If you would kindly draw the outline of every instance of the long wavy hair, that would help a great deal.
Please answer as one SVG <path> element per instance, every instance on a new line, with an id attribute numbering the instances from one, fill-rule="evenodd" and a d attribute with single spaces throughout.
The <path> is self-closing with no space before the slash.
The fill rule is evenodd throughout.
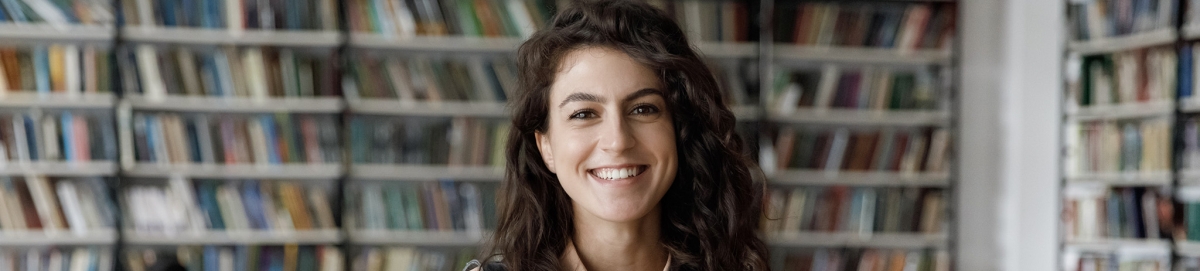
<path id="1" fill-rule="evenodd" d="M 483 251 L 486 258 L 502 258 L 500 263 L 512 271 L 559 270 L 561 255 L 574 232 L 572 203 L 556 177 L 545 165 L 536 144 L 535 132 L 546 132 L 549 110 L 549 92 L 563 57 L 573 50 L 593 46 L 603 46 L 621 51 L 654 71 L 666 87 L 666 100 L 676 133 L 677 154 L 680 162 L 674 182 L 661 200 L 661 227 L 660 242 L 672 257 L 671 270 L 768 270 L 766 246 L 756 233 L 762 210 L 763 185 L 752 179 L 753 162 L 743 153 L 744 143 L 735 130 L 735 117 L 724 102 L 713 74 L 689 44 L 684 33 L 666 12 L 639 1 L 602 0 L 577 2 L 557 13 L 546 28 L 536 33 L 517 50 L 519 91 L 512 103 L 512 128 L 508 136 L 505 176 L 498 196 L 499 222 L 489 248 Z"/>

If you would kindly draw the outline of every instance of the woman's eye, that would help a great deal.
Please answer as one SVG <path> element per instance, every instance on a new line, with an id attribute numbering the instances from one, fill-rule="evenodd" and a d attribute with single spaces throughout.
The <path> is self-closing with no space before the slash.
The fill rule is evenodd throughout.
<path id="1" fill-rule="evenodd" d="M 594 112 L 586 110 L 582 110 L 584 111 L 578 111 L 574 113 L 572 113 L 569 117 L 569 119 L 584 119 L 593 118 L 597 116 Z"/>
<path id="2" fill-rule="evenodd" d="M 639 115 L 654 114 L 659 113 L 659 109 L 656 106 L 645 104 L 636 107 L 632 110 L 631 110 L 630 114 L 635 115 Z"/>

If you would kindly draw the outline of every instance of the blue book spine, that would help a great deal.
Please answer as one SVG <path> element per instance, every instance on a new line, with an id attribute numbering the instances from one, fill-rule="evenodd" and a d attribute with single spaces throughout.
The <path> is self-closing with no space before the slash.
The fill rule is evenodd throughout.
<path id="1" fill-rule="evenodd" d="M 34 61 L 36 89 L 39 94 L 46 94 L 50 93 L 51 84 L 50 80 L 49 59 L 48 50 L 46 46 L 36 46 L 34 50 Z"/>
<path id="2" fill-rule="evenodd" d="M 51 1 L 55 6 L 59 8 L 60 13 L 71 23 L 76 23 L 74 24 L 81 23 L 77 15 L 76 17 L 75 10 L 72 5 L 74 1 L 56 0 L 58 1 Z"/>
<path id="3" fill-rule="evenodd" d="M 28 20 L 23 11 L 22 8 L 18 2 L 18 0 L 1 0 L 6 10 L 8 11 L 12 18 L 12 21 L 17 22 L 27 22 Z"/>
<path id="4" fill-rule="evenodd" d="M 178 23 L 183 26 L 197 27 L 199 25 L 197 21 L 197 16 L 194 16 L 191 11 L 201 10 L 197 5 L 196 0 L 181 0 L 180 3 L 183 12 L 179 13 Z"/>
<path id="5" fill-rule="evenodd" d="M 39 149 L 37 146 L 37 141 L 41 139 L 37 138 L 36 126 L 33 119 L 30 115 L 26 114 L 24 117 L 24 122 L 28 152 L 31 160 L 39 160 Z"/>
<path id="6" fill-rule="evenodd" d="M 177 20 L 178 9 L 176 5 L 177 1 L 167 0 L 169 1 L 157 1 L 160 3 L 162 22 L 163 26 L 176 26 L 180 25 Z"/>
<path id="7" fill-rule="evenodd" d="M 257 183 L 248 181 L 248 182 L 243 183 L 242 196 L 243 194 L 243 202 L 252 227 L 256 229 L 270 229 L 265 218 L 261 203 L 261 195 Z"/>
<path id="8" fill-rule="evenodd" d="M 99 265 L 99 260 L 100 254 L 98 250 L 93 248 L 94 249 L 89 249 L 89 263 L 87 270 L 90 271 L 98 271 Z M 64 259 L 64 263 L 68 262 L 66 261 L 68 260 Z"/>
<path id="9" fill-rule="evenodd" d="M 210 75 L 213 80 L 213 85 L 212 83 L 213 91 L 209 95 L 214 96 L 223 97 L 228 96 L 226 92 L 227 90 L 223 89 L 224 84 L 222 83 L 220 74 L 215 57 L 208 57 L 204 59 L 207 64 L 207 71 Z"/>
<path id="10" fill-rule="evenodd" d="M 216 187 L 215 183 L 208 182 L 200 184 L 198 188 L 199 200 L 209 219 L 209 223 L 210 229 L 221 230 L 226 229 L 221 215 L 221 211 L 217 202 L 215 193 Z"/>
<path id="11" fill-rule="evenodd" d="M 1180 64 L 1178 91 L 1178 95 L 1180 99 L 1191 97 L 1193 88 L 1193 72 L 1194 66 L 1192 45 L 1184 45 L 1180 50 L 1179 58 Z"/>
<path id="12" fill-rule="evenodd" d="M 203 266 L 204 271 L 220 271 L 219 251 L 217 246 L 205 246 L 203 250 Z"/>
<path id="13" fill-rule="evenodd" d="M 273 117 L 269 115 L 260 116 L 260 123 L 262 127 L 265 139 L 266 148 L 268 152 L 268 162 L 271 164 L 279 164 L 280 160 L 279 151 L 276 136 L 275 126 Z"/>
<path id="14" fill-rule="evenodd" d="M 234 248 L 235 252 L 234 261 L 234 266 L 235 270 L 242 270 L 246 267 L 248 259 L 248 246 L 237 246 Z"/>
<path id="15" fill-rule="evenodd" d="M 4 21 L 5 22 L 9 21 L 7 14 L 8 13 L 7 9 L 4 5 L 0 4 L 0 21 Z"/>
<path id="16" fill-rule="evenodd" d="M 223 27 L 223 19 L 221 15 L 221 11 L 222 1 L 218 0 L 201 0 L 204 4 L 204 12 L 203 19 L 205 28 L 219 28 Z"/>
<path id="17" fill-rule="evenodd" d="M 272 271 L 283 271 L 283 261 L 284 261 L 282 253 L 279 249 L 273 249 L 269 259 L 269 265 L 267 270 Z"/>
<path id="18" fill-rule="evenodd" d="M 75 157 L 75 146 L 73 142 L 75 132 L 73 128 L 73 118 L 70 112 L 65 111 L 60 115 L 61 125 L 60 139 L 62 143 L 63 149 L 62 151 L 66 161 L 74 161 L 81 158 L 79 157 Z"/>
<path id="19" fill-rule="evenodd" d="M 145 118 L 146 122 L 146 131 L 145 135 L 148 143 L 148 151 L 149 161 L 154 162 L 159 161 L 159 159 L 166 159 L 166 157 L 157 157 L 157 147 L 160 146 L 159 140 L 161 140 L 155 132 L 158 128 L 159 121 L 157 115 L 149 115 Z"/>
<path id="20" fill-rule="evenodd" d="M 185 128 L 187 135 L 193 135 L 188 137 L 188 143 L 190 151 L 190 155 L 189 159 L 193 162 L 199 163 L 202 162 L 201 156 L 201 152 L 199 144 L 199 135 L 197 134 L 196 123 L 193 121 L 185 121 Z"/>

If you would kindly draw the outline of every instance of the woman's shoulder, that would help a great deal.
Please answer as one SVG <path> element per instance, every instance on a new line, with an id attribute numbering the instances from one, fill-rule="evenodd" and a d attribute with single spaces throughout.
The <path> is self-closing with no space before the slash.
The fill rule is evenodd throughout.
<path id="1" fill-rule="evenodd" d="M 468 262 L 462 271 L 505 271 L 507 270 L 503 265 L 496 261 L 490 261 L 485 264 L 477 260 L 473 260 Z"/>

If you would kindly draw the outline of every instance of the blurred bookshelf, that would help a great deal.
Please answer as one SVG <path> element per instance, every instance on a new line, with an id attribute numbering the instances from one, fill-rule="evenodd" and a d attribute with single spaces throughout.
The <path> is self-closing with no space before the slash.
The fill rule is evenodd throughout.
<path id="1" fill-rule="evenodd" d="M 799 2 L 777 1 L 763 4 L 770 21 L 762 30 L 764 74 L 759 97 L 764 119 L 760 140 L 759 162 L 766 173 L 770 189 L 762 232 L 773 251 L 772 265 L 775 270 L 816 270 L 826 265 L 835 268 L 893 268 L 902 262 L 934 270 L 950 270 L 953 260 L 953 205 L 955 177 L 954 145 L 956 74 L 955 22 L 958 2 L 915 2 L 893 1 L 869 2 Z"/>
<path id="2" fill-rule="evenodd" d="M 1115 10 L 1097 9 L 1100 3 L 1066 1 L 1068 40 L 1064 47 L 1063 131 L 1062 234 L 1060 254 L 1063 270 L 1085 270 L 1118 264 L 1123 267 L 1186 270 L 1197 269 L 1184 247 L 1175 245 L 1189 239 L 1185 229 L 1193 222 L 1179 220 L 1188 213 L 1179 192 L 1191 167 L 1186 164 L 1190 144 L 1195 146 L 1194 121 L 1187 115 L 1191 110 L 1192 51 L 1187 42 L 1198 2 L 1189 0 L 1142 3 L 1136 17 L 1137 23 L 1118 19 Z M 1114 8 L 1132 7 L 1133 3 L 1117 3 Z"/>
<path id="3" fill-rule="evenodd" d="M 33 211 L 59 207 L 64 221 L 28 221 L 20 225 L 0 214 L 0 247 L 30 247 L 20 259 L 102 256 L 79 265 L 133 271 L 171 263 L 198 271 L 238 259 L 257 260 L 273 267 L 310 266 L 320 270 L 363 269 L 372 262 L 400 268 L 418 260 L 437 270 L 461 267 L 496 227 L 495 193 L 504 175 L 503 144 L 510 128 L 507 102 L 516 90 L 515 49 L 568 1 L 541 0 L 388 2 L 375 0 L 233 1 L 120 0 L 112 3 L 90 0 L 46 1 L 64 15 L 42 15 L 46 7 L 20 9 L 27 18 L 16 20 L 6 3 L 0 3 L 0 38 L 21 43 L 0 49 L 0 108 L 14 113 L 0 112 L 1 162 L 0 194 Z M 674 16 L 713 71 L 753 155 L 766 171 L 774 214 L 786 219 L 765 222 L 762 232 L 777 255 L 773 270 L 801 270 L 818 261 L 886 265 L 897 260 L 948 271 L 952 260 L 955 150 L 956 1 L 819 2 L 650 0 Z M 1085 119 L 1148 118 L 1173 114 L 1174 102 L 1114 108 L 1086 107 Z M 1097 52 L 1161 43 L 1160 37 L 1185 30 L 1139 38 L 1070 45 Z M 91 208 L 114 217 L 70 217 Z M 79 200 L 68 204 L 62 187 L 72 187 Z M 1162 178 L 1138 176 L 1130 182 L 1159 182 Z M 60 203 L 45 201 L 46 193 L 57 194 Z M 1131 181 L 1126 175 L 1110 182 Z M 99 201 L 94 208 L 80 202 Z"/>

